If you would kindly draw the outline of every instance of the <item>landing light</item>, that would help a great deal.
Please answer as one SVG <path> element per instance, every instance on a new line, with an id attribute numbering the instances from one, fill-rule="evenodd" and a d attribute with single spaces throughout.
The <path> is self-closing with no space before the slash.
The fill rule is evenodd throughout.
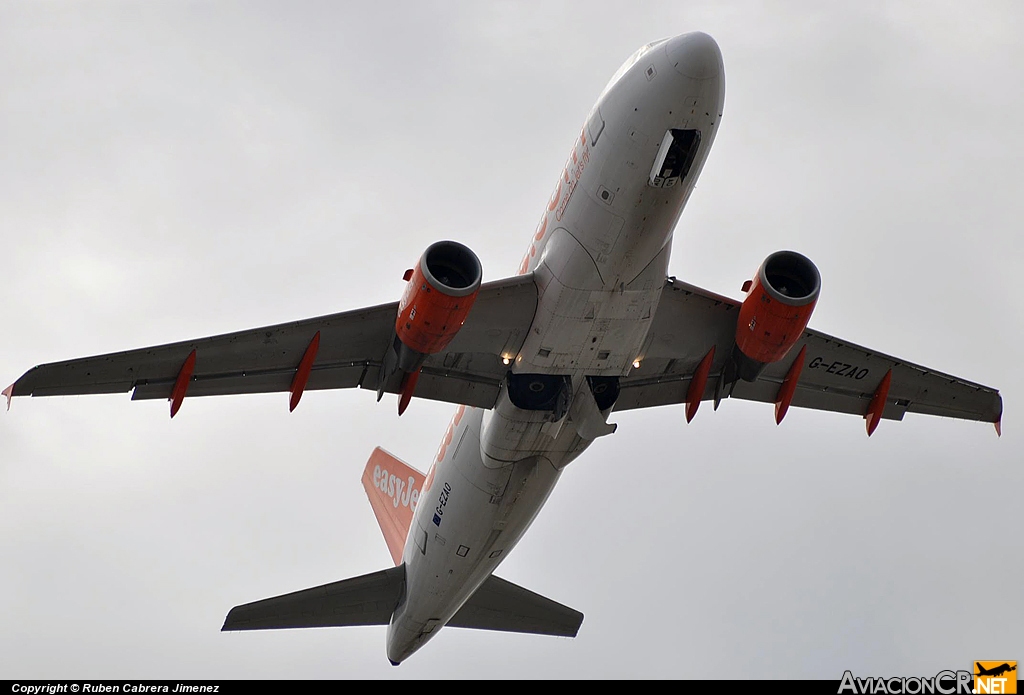
<path id="1" fill-rule="evenodd" d="M 641 367 L 641 363 L 640 359 L 635 359 L 632 364 L 633 368 L 637 369 Z"/>
<path id="2" fill-rule="evenodd" d="M 502 363 L 507 366 L 511 363 L 511 359 L 507 357 L 502 357 Z"/>

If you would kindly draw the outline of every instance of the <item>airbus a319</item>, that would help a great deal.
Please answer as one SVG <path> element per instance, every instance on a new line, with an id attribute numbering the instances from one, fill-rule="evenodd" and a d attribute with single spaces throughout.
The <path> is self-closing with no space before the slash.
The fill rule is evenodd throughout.
<path id="1" fill-rule="evenodd" d="M 803 255 L 786 249 L 769 255 L 744 284 L 738 301 L 666 276 L 675 228 L 709 155 L 723 116 L 725 77 L 720 49 L 710 35 L 691 33 L 645 45 L 633 54 L 612 77 L 579 131 L 515 276 L 483 284 L 482 266 L 472 250 L 452 240 L 433 243 L 405 275 L 406 290 L 398 302 L 280 325 L 34 367 L 3 393 L 10 397 L 127 392 L 135 399 L 169 399 L 172 418 L 186 397 L 285 391 L 294 410 L 305 390 L 359 388 L 396 396 L 401 414 L 415 397 L 458 404 L 426 476 L 380 448 L 373 452 L 361 478 L 394 561 L 394 568 L 235 607 L 226 617 L 224 631 L 388 624 L 386 654 L 394 665 L 408 658 L 444 626 L 576 636 L 583 614 L 497 577 L 494 571 L 524 535 L 566 467 L 595 441 L 616 431 L 608 416 L 626 410 L 684 403 L 687 422 L 704 402 L 735 398 L 771 403 L 780 424 L 791 406 L 834 411 L 864 418 L 869 436 L 883 420 L 899 420 L 910 412 L 1000 424 L 1002 405 L 998 391 L 910 363 L 807 328 L 822 285 L 817 267 Z"/>

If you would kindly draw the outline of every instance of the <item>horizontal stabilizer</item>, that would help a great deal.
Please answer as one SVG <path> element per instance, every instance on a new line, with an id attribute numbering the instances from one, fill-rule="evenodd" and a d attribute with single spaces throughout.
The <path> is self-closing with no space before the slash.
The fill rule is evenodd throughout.
<path id="1" fill-rule="evenodd" d="M 582 613 L 498 577 L 491 575 L 446 625 L 447 626 L 488 630 L 575 637 L 584 618 Z"/>
<path id="2" fill-rule="evenodd" d="M 375 625 L 388 625 L 403 593 L 405 580 L 405 565 L 400 565 L 390 569 L 242 605 L 232 608 L 225 621 L 222 631 Z M 492 575 L 481 586 L 446 625 L 453 627 L 575 637 L 584 617 L 582 613 Z"/>
<path id="3" fill-rule="evenodd" d="M 225 620 L 223 631 L 321 627 L 368 625 L 387 625 L 401 597 L 405 580 L 405 566 L 401 565 L 389 569 L 238 606 L 231 610 Z"/>

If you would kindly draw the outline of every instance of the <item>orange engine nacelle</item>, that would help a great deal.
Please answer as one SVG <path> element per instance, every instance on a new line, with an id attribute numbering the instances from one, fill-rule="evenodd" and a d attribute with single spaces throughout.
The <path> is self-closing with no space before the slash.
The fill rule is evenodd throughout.
<path id="1" fill-rule="evenodd" d="M 464 245 L 451 241 L 440 241 L 429 246 L 414 269 L 406 277 L 408 284 L 399 304 L 395 327 L 398 339 L 406 348 L 422 356 L 439 353 L 448 345 L 462 327 L 479 292 L 482 276 L 482 267 L 475 253 Z M 410 372 L 409 365 L 402 365 Z"/>
<path id="2" fill-rule="evenodd" d="M 820 275 L 813 263 L 803 255 L 790 251 L 779 251 L 768 256 L 749 285 L 748 294 L 741 307 L 737 324 L 734 354 L 738 377 L 748 381 L 754 381 L 765 365 L 782 360 L 793 346 L 799 341 L 813 311 L 820 292 Z"/>

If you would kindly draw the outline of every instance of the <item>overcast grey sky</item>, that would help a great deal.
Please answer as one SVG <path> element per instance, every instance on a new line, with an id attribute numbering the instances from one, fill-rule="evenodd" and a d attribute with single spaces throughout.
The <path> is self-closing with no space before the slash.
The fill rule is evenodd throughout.
<path id="1" fill-rule="evenodd" d="M 671 270 L 682 279 L 734 297 L 767 253 L 787 247 L 807 254 L 820 268 L 824 285 L 812 327 L 1000 389 L 1006 406 L 1001 440 L 988 425 L 909 415 L 903 423 L 884 421 L 869 441 L 860 418 L 793 409 L 779 428 L 768 405 L 728 401 L 686 426 L 682 406 L 612 416 L 620 428 L 570 465 L 544 511 L 497 574 L 586 613 L 576 640 L 447 629 L 397 670 L 386 662 L 384 627 L 230 634 L 217 631 L 232 605 L 386 568 L 391 561 L 358 478 L 373 446 L 380 445 L 425 470 L 453 408 L 417 400 L 400 420 L 392 397 L 377 405 L 370 391 L 310 392 L 289 416 L 286 394 L 187 400 L 173 423 L 163 402 L 132 403 L 127 395 L 19 400 L 0 419 L 0 678 L 654 677 L 911 675 L 968 667 L 973 659 L 1024 659 L 1021 532 L 1024 438 L 1016 404 L 1024 387 L 1023 203 L 1024 9 L 1008 2 L 607 3 L 267 3 L 0 2 L 0 259 L 5 291 L 0 307 L 0 387 L 38 363 L 225 332 L 398 299 L 404 272 L 432 240 L 454 238 L 477 250 L 490 280 L 513 274 L 579 127 L 606 81 L 635 47 L 698 28 L 716 37 L 728 75 L 724 121 L 698 187 L 677 228 Z"/>

